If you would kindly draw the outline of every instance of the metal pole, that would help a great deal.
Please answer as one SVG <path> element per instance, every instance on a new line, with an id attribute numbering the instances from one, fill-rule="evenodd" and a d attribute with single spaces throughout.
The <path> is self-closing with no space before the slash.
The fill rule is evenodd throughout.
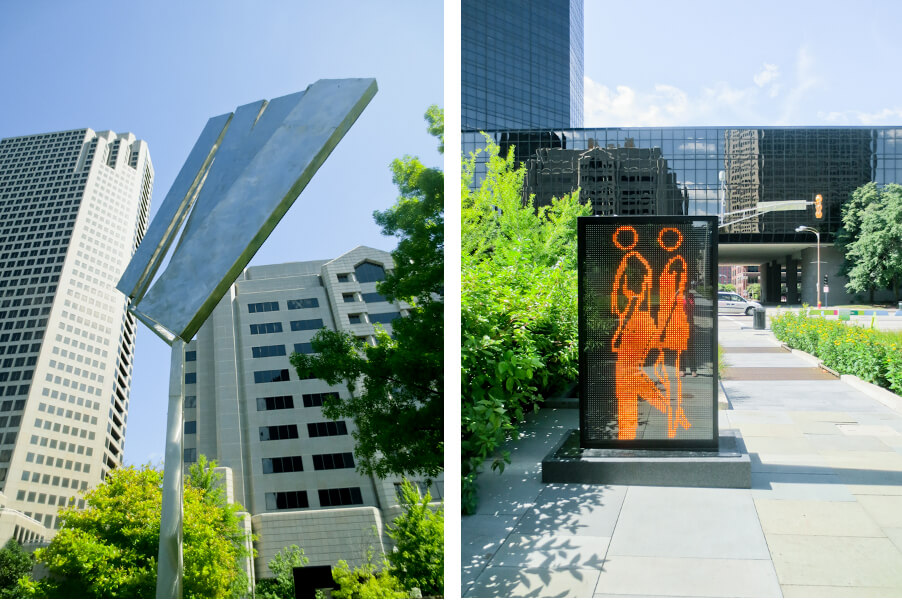
<path id="1" fill-rule="evenodd" d="M 184 388 L 183 364 L 185 343 L 177 338 L 172 345 L 170 371 L 169 399 L 163 485 L 156 598 L 182 598 L 183 561 L 182 544 L 183 502 L 183 456 L 182 443 Z"/>
<path id="2" fill-rule="evenodd" d="M 820 268 L 820 251 L 819 232 L 815 231 L 816 238 L 817 242 L 817 278 L 816 282 L 817 288 L 817 305 L 819 309 L 822 307 L 821 302 L 821 298 L 820 293 L 821 289 Z"/>

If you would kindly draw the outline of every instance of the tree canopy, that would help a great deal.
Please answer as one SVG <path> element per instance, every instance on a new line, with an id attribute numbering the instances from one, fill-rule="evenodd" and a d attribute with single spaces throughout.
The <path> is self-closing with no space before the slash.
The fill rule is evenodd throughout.
<path id="1" fill-rule="evenodd" d="M 475 171 L 476 157 L 465 158 L 462 167 L 461 249 L 462 507 L 467 512 L 476 509 L 475 479 L 484 460 L 492 458 L 492 467 L 502 470 L 509 456 L 493 454 L 507 436 L 514 436 L 526 409 L 533 409 L 549 393 L 577 376 L 577 310 L 576 217 L 591 214 L 591 207 L 579 204 L 577 192 L 553 201 L 552 206 L 535 207 L 531 198 L 524 204 L 521 193 L 525 169 L 514 166 L 513 151 L 506 157 L 499 156 L 499 147 L 489 140 L 485 153 L 486 176 L 476 191 L 469 190 Z"/>
<path id="2" fill-rule="evenodd" d="M 20 544 L 14 539 L 10 539 L 0 551 L 0 598 L 16 598 L 25 596 L 18 586 L 18 579 L 31 574 L 34 563 L 32 555 L 24 550 Z"/>
<path id="3" fill-rule="evenodd" d="M 304 550 L 295 544 L 282 549 L 269 561 L 268 566 L 273 574 L 272 578 L 258 580 L 255 591 L 255 598 L 284 599 L 294 598 L 295 591 L 293 571 L 294 567 L 303 567 L 310 561 L 304 554 Z"/>
<path id="4" fill-rule="evenodd" d="M 890 288 L 899 300 L 902 283 L 902 185 L 889 184 L 882 188 L 871 182 L 853 191 L 849 202 L 843 205 L 843 227 L 837 235 L 837 243 L 845 252 L 843 271 L 848 277 L 847 290 L 860 293 L 868 292 L 872 303 L 875 289 Z"/>
<path id="5" fill-rule="evenodd" d="M 70 506 L 60 512 L 62 527 L 47 548 L 36 551 L 35 558 L 49 569 L 49 576 L 39 581 L 23 581 L 23 591 L 32 597 L 125 598 L 154 598 L 156 591 L 156 576 L 162 496 L 162 473 L 150 466 L 120 468 L 111 472 L 106 480 L 85 495 L 86 507 L 83 511 Z M 216 598 L 243 597 L 247 592 L 247 579 L 239 562 L 248 555 L 244 542 L 245 535 L 235 515 L 242 507 L 220 503 L 217 498 L 192 485 L 189 476 L 184 492 L 183 552 L 184 569 L 183 592 L 185 598 Z"/>
<path id="6" fill-rule="evenodd" d="M 443 208 L 444 177 L 441 170 L 425 167 L 418 158 L 408 156 L 392 162 L 393 179 L 401 194 L 395 205 L 374 215 L 384 234 L 401 238 L 392 254 L 394 267 L 377 286 L 377 291 L 390 301 L 401 300 L 412 305 L 408 317 L 392 321 L 392 337 L 377 327 L 377 346 L 370 346 L 346 333 L 322 329 L 312 338 L 313 355 L 292 354 L 290 361 L 302 378 L 315 377 L 333 385 L 344 382 L 351 397 L 323 401 L 323 414 L 329 419 L 352 418 L 355 423 L 355 453 L 360 471 L 384 477 L 390 474 L 436 476 L 443 471 L 443 276 Z M 442 136 L 443 111 L 431 106 L 426 115 L 432 134 Z"/>
<path id="7" fill-rule="evenodd" d="M 395 544 L 395 548 L 388 556 L 391 573 L 409 590 L 416 587 L 426 596 L 442 596 L 444 591 L 443 584 L 444 562 L 444 536 L 443 505 L 434 510 L 430 505 L 432 499 L 428 491 L 422 498 L 417 490 L 408 480 L 402 482 L 399 501 L 406 511 L 398 516 L 388 528 L 388 534 Z"/>

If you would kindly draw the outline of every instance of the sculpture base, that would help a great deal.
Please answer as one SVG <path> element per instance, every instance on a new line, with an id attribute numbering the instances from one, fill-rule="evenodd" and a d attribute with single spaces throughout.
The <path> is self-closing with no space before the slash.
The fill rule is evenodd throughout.
<path id="1" fill-rule="evenodd" d="M 721 431 L 718 451 L 650 450 L 632 450 L 580 448 L 579 443 L 579 430 L 573 429 L 564 438 L 561 444 L 542 460 L 542 483 L 564 483 L 728 488 L 751 488 L 751 463 L 740 434 L 735 430 Z"/>

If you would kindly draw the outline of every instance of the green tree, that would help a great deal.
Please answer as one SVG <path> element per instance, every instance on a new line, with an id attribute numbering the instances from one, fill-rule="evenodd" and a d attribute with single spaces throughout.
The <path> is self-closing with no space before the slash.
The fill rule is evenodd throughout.
<path id="1" fill-rule="evenodd" d="M 462 506 L 465 513 L 476 509 L 476 477 L 484 460 L 492 456 L 492 468 L 502 470 L 510 456 L 493 454 L 508 436 L 515 436 L 525 410 L 534 409 L 546 395 L 577 376 L 577 310 L 576 217 L 592 213 L 590 207 L 579 204 L 577 193 L 553 201 L 552 205 L 536 209 L 531 202 L 523 203 L 521 193 L 525 168 L 515 168 L 512 151 L 506 159 L 499 155 L 499 147 L 487 139 L 485 178 L 476 192 L 470 190 L 476 157 L 465 159 L 462 168 L 461 284 L 462 452 Z"/>
<path id="2" fill-rule="evenodd" d="M 375 599 L 398 598 L 406 598 L 410 596 L 401 583 L 390 571 L 388 563 L 383 559 L 380 570 L 373 559 L 373 555 L 371 550 L 364 565 L 352 569 L 345 560 L 340 560 L 332 570 L 333 579 L 339 587 L 331 593 L 333 598 Z"/>
<path id="3" fill-rule="evenodd" d="M 421 498 L 417 489 L 406 479 L 402 482 L 399 501 L 406 510 L 388 527 L 388 534 L 395 544 L 395 548 L 388 556 L 391 571 L 406 589 L 419 588 L 424 596 L 442 596 L 444 567 L 443 552 L 444 545 L 443 528 L 443 506 L 433 510 L 429 505 L 432 499 L 428 492 Z"/>
<path id="4" fill-rule="evenodd" d="M 720 291 L 736 292 L 736 288 L 734 284 L 731 284 L 719 283 L 718 288 L 719 292 Z"/>
<path id="5" fill-rule="evenodd" d="M 294 582 L 293 571 L 294 567 L 303 567 L 310 561 L 304 554 L 304 550 L 294 544 L 281 550 L 269 561 L 268 566 L 274 577 L 258 580 L 255 592 L 256 598 L 294 598 Z"/>
<path id="6" fill-rule="evenodd" d="M 62 527 L 47 548 L 36 551 L 36 559 L 48 568 L 50 576 L 37 582 L 24 577 L 23 588 L 36 597 L 125 598 L 154 598 L 156 589 L 156 562 L 158 553 L 163 474 L 148 465 L 140 469 L 130 467 L 113 470 L 106 480 L 85 495 L 86 508 L 80 511 L 71 506 L 61 511 Z M 224 512 L 229 510 L 205 499 L 204 492 L 189 484 L 184 489 L 183 551 L 184 569 L 183 591 L 186 598 L 232 597 L 236 593 L 235 582 L 241 579 L 240 559 L 247 555 L 244 545 L 236 545 L 233 541 L 243 536 L 243 531 L 222 531 L 223 523 L 230 522 Z"/>
<path id="7" fill-rule="evenodd" d="M 753 283 L 748 285 L 747 290 L 748 297 L 755 299 L 759 299 L 761 294 L 761 287 L 760 283 Z"/>
<path id="8" fill-rule="evenodd" d="M 849 280 L 845 287 L 850 291 L 861 293 L 867 291 L 873 304 L 875 290 L 882 288 L 892 289 L 897 300 L 902 282 L 902 186 L 890 183 L 880 190 L 871 182 L 853 192 L 851 201 L 843 210 L 844 233 L 842 239 L 845 251 L 845 266 Z"/>
<path id="9" fill-rule="evenodd" d="M 322 329 L 312 339 L 313 355 L 293 354 L 290 360 L 300 376 L 322 379 L 331 385 L 345 383 L 350 398 L 326 400 L 322 412 L 329 419 L 352 418 L 355 423 L 355 451 L 361 471 L 383 477 L 390 474 L 436 476 L 443 470 L 443 258 L 443 202 L 444 178 L 441 170 L 426 167 L 415 157 L 406 157 L 392 162 L 393 179 L 402 194 L 394 206 L 373 216 L 385 234 L 400 237 L 400 243 L 392 253 L 394 268 L 376 288 L 389 301 L 403 300 L 412 306 L 407 317 L 392 322 L 393 337 L 377 327 L 377 346 L 368 346 L 349 334 Z M 443 112 L 432 106 L 426 116 L 430 123 L 430 132 L 440 135 Z"/>
<path id="10" fill-rule="evenodd" d="M 25 597 L 23 591 L 19 589 L 18 583 L 19 579 L 30 574 L 34 565 L 34 560 L 31 554 L 25 551 L 15 539 L 10 539 L 0 551 L 0 598 L 12 598 Z"/>

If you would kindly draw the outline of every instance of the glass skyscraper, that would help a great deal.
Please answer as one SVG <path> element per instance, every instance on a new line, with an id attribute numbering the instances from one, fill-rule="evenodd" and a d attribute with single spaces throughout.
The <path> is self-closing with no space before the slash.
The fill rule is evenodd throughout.
<path id="1" fill-rule="evenodd" d="M 480 0 L 463 0 L 461 18 L 461 124 L 464 131 L 516 128 L 554 128 L 581 127 L 583 123 L 583 0 L 499 0 L 488 2 Z"/>

